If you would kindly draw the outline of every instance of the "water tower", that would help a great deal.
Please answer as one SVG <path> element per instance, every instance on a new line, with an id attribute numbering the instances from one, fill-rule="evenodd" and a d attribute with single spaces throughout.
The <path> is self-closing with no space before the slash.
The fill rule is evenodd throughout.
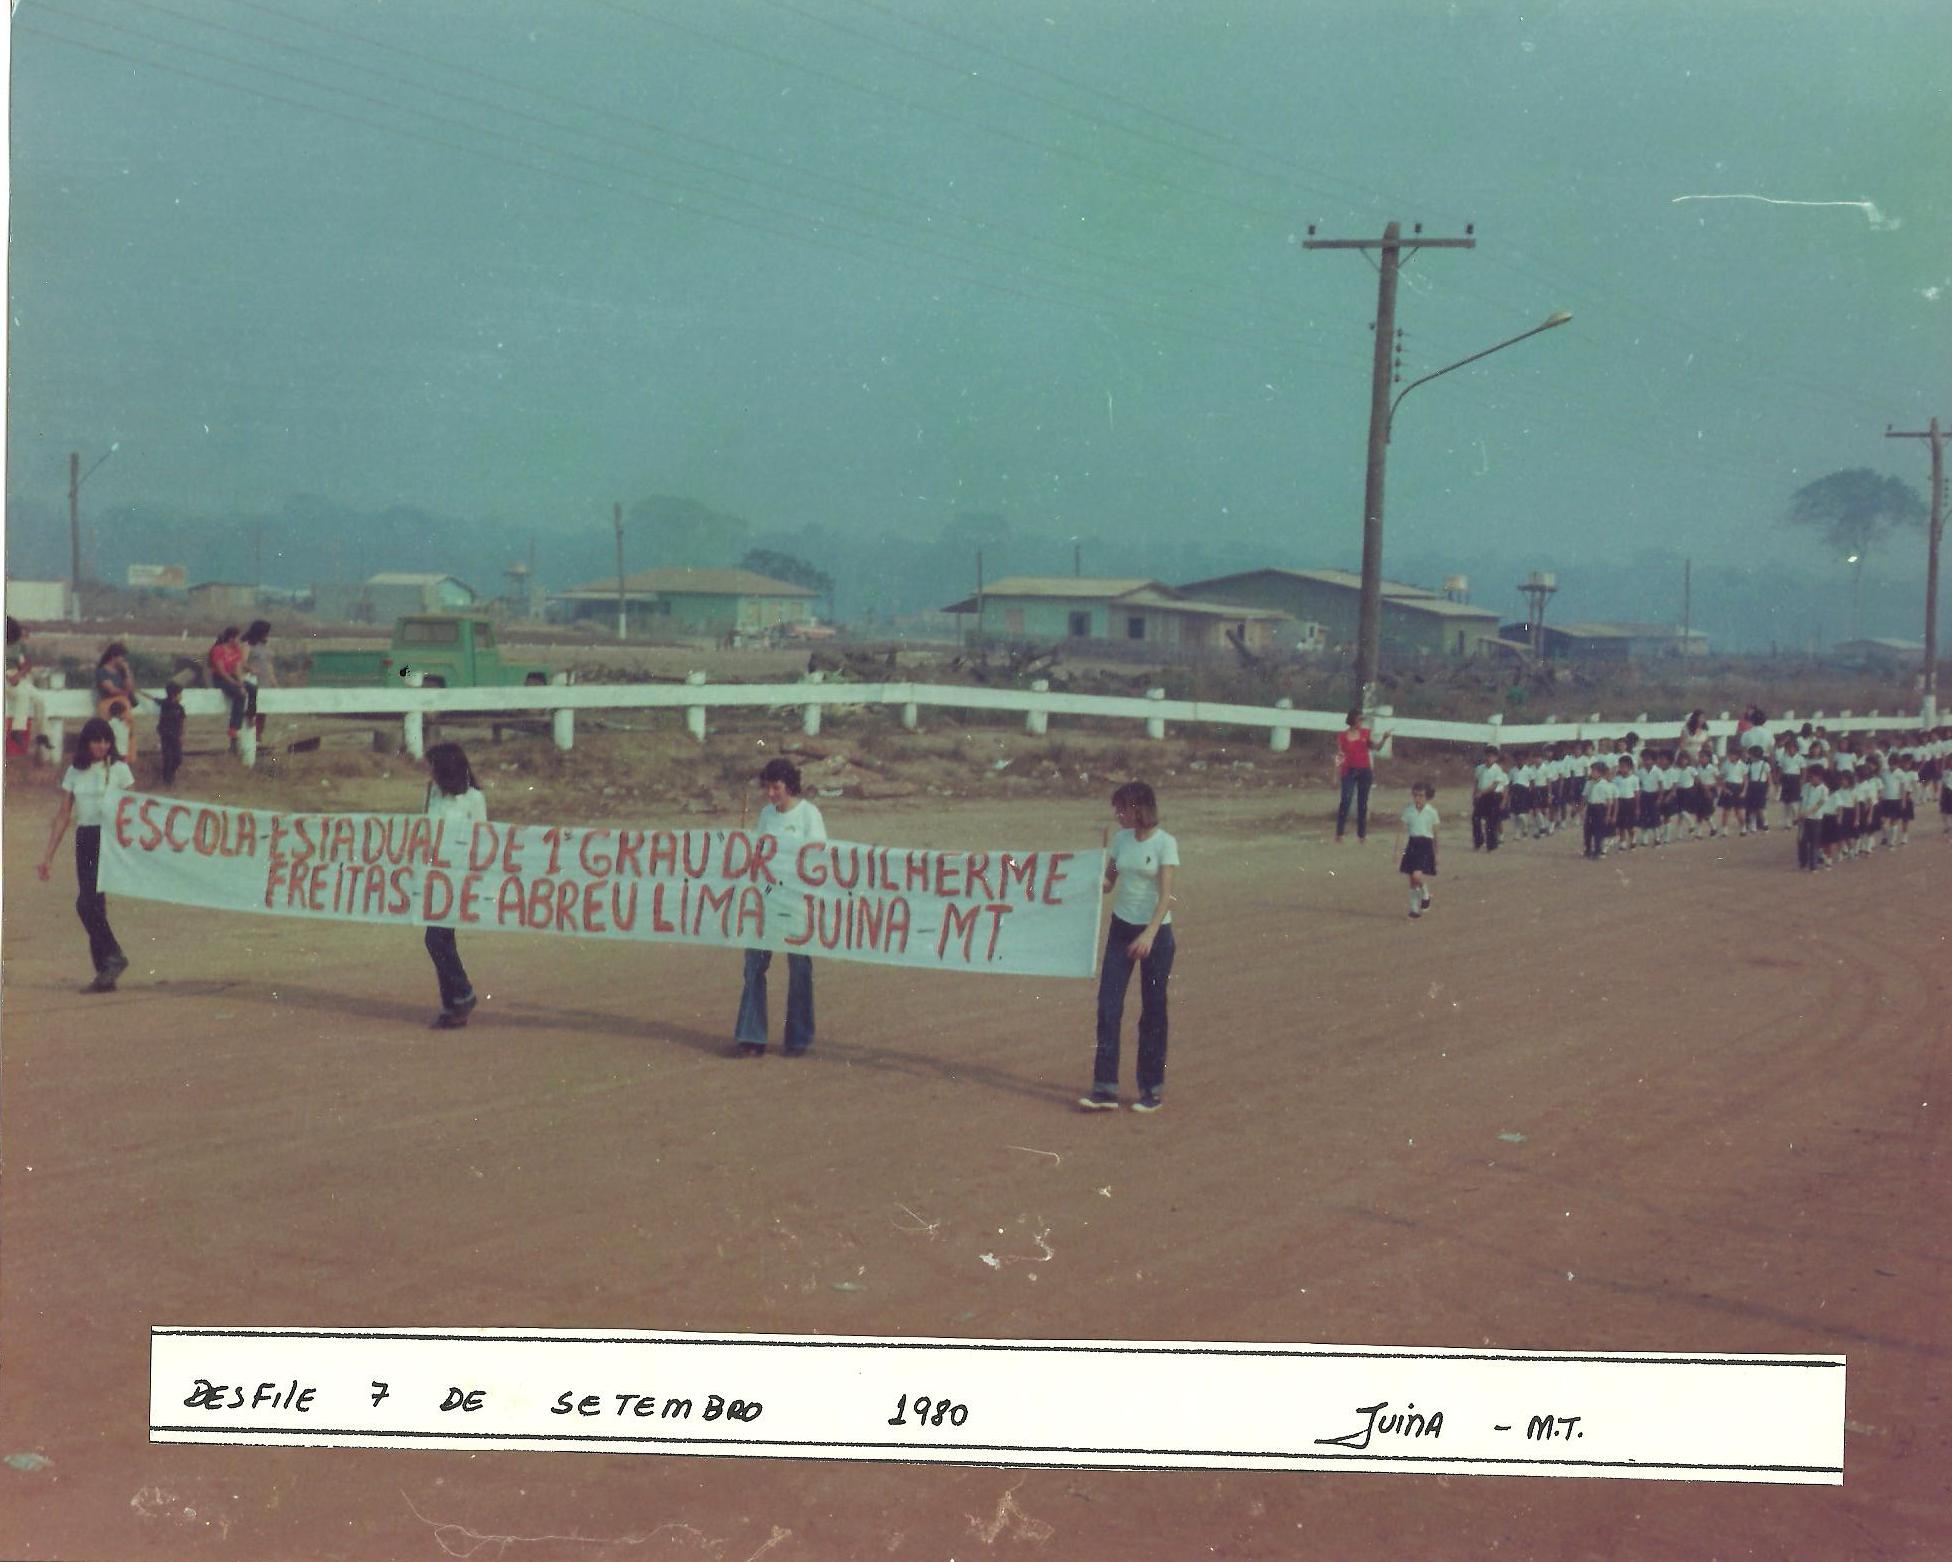
<path id="1" fill-rule="evenodd" d="M 532 569 L 524 563 L 514 562 L 505 569 L 504 577 L 507 584 L 504 599 L 512 616 L 525 620 L 536 618 L 535 585 Z"/>
<path id="2" fill-rule="evenodd" d="M 1528 638 L 1534 658 L 1543 657 L 1543 632 L 1547 598 L 1556 591 L 1556 573 L 1535 570 L 1516 588 L 1528 598 L 1527 623 Z"/>
<path id="3" fill-rule="evenodd" d="M 1465 605 L 1469 600 L 1469 585 L 1468 576 L 1461 574 L 1448 574 L 1443 577 L 1442 586 L 1442 593 L 1445 600 Z"/>

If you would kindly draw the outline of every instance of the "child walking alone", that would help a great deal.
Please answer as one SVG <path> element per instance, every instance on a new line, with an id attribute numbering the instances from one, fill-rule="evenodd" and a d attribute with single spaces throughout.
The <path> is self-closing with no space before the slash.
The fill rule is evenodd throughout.
<path id="1" fill-rule="evenodd" d="M 1125 996 L 1134 964 L 1139 967 L 1141 1003 L 1136 1074 L 1139 1095 L 1132 1110 L 1148 1114 L 1161 1109 L 1168 1036 L 1167 988 L 1176 952 L 1171 906 L 1180 859 L 1176 839 L 1160 827 L 1156 795 L 1148 784 L 1133 780 L 1113 792 L 1110 805 L 1119 828 L 1109 843 L 1103 891 L 1115 894 L 1102 962 L 1097 1009 L 1096 1050 L 1091 1091 L 1078 1102 L 1083 1111 L 1115 1111 L 1119 1105 L 1120 1037 Z"/>
<path id="2" fill-rule="evenodd" d="M 1433 904 L 1426 878 L 1437 874 L 1437 843 L 1439 816 L 1434 806 L 1434 789 L 1427 781 L 1413 784 L 1411 804 L 1401 813 L 1404 845 L 1398 870 L 1410 878 L 1409 917 L 1418 918 Z"/>
<path id="3" fill-rule="evenodd" d="M 486 804 L 461 745 L 447 741 L 428 748 L 424 759 L 431 779 L 427 789 L 426 812 L 431 819 L 446 824 L 446 834 L 460 844 L 462 851 L 476 823 L 487 822 Z M 478 1000 L 458 954 L 456 934 L 452 927 L 428 925 L 423 939 L 437 976 L 441 1010 L 430 1026 L 435 1029 L 465 1028 Z"/>

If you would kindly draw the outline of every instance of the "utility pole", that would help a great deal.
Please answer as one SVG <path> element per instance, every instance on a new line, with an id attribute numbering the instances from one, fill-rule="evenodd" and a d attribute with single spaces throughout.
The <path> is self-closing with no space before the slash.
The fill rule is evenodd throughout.
<path id="1" fill-rule="evenodd" d="M 626 593 L 623 546 L 622 513 L 621 502 L 613 504 L 613 520 L 617 559 L 617 638 L 621 643 L 626 637 Z"/>
<path id="2" fill-rule="evenodd" d="M 1401 237 L 1400 222 L 1390 221 L 1380 240 L 1316 239 L 1310 224 L 1305 249 L 1379 249 L 1379 282 L 1372 371 L 1372 393 L 1365 491 L 1361 589 L 1358 622 L 1355 694 L 1361 709 L 1372 709 L 1380 656 L 1381 576 L 1385 462 L 1391 411 L 1390 389 L 1395 377 L 1397 336 L 1395 322 L 1396 297 L 1402 252 L 1425 248 L 1474 248 L 1473 225 L 1467 225 L 1466 238 L 1422 238 L 1420 224 L 1414 225 L 1411 239 Z"/>
<path id="3" fill-rule="evenodd" d="M 79 467 L 80 453 L 71 451 L 69 501 L 71 542 L 71 560 L 69 618 L 78 622 L 80 617 L 81 551 L 78 512 L 78 498 L 80 483 Z"/>
<path id="4" fill-rule="evenodd" d="M 1886 438 L 1919 438 L 1928 440 L 1931 465 L 1931 487 L 1924 636 L 1924 655 L 1921 723 L 1926 728 L 1936 727 L 1937 613 L 1940 549 L 1944 520 L 1944 475 L 1943 454 L 1945 438 L 1937 417 L 1933 417 L 1924 431 L 1897 431 L 1887 428 Z"/>

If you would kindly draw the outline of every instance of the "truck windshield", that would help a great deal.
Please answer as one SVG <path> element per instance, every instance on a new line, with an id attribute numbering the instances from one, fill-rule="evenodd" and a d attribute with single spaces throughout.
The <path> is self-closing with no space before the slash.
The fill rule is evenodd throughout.
<path id="1" fill-rule="evenodd" d="M 473 625 L 475 649 L 479 650 L 494 649 L 496 644 L 494 625 L 486 621 L 474 621 Z"/>
<path id="2" fill-rule="evenodd" d="M 453 646 L 459 643 L 459 625 L 457 621 L 433 619 L 408 619 L 401 624 L 400 641 L 408 645 L 440 645 Z"/>

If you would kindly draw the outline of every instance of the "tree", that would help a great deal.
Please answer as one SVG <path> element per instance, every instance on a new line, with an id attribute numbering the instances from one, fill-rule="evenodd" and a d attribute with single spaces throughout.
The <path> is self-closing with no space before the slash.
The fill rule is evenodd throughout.
<path id="1" fill-rule="evenodd" d="M 824 597 L 831 597 L 834 587 L 833 580 L 827 573 L 791 554 L 766 548 L 754 548 L 747 551 L 740 562 L 740 567 L 769 578 L 805 587 Z"/>
<path id="2" fill-rule="evenodd" d="M 1866 467 L 1837 471 L 1796 490 L 1785 518 L 1787 524 L 1819 530 L 1824 540 L 1853 571 L 1853 638 L 1861 637 L 1862 568 L 1873 551 L 1880 551 L 1885 540 L 1896 528 L 1921 526 L 1928 512 L 1923 500 L 1911 486 L 1899 478 L 1880 475 Z"/>

